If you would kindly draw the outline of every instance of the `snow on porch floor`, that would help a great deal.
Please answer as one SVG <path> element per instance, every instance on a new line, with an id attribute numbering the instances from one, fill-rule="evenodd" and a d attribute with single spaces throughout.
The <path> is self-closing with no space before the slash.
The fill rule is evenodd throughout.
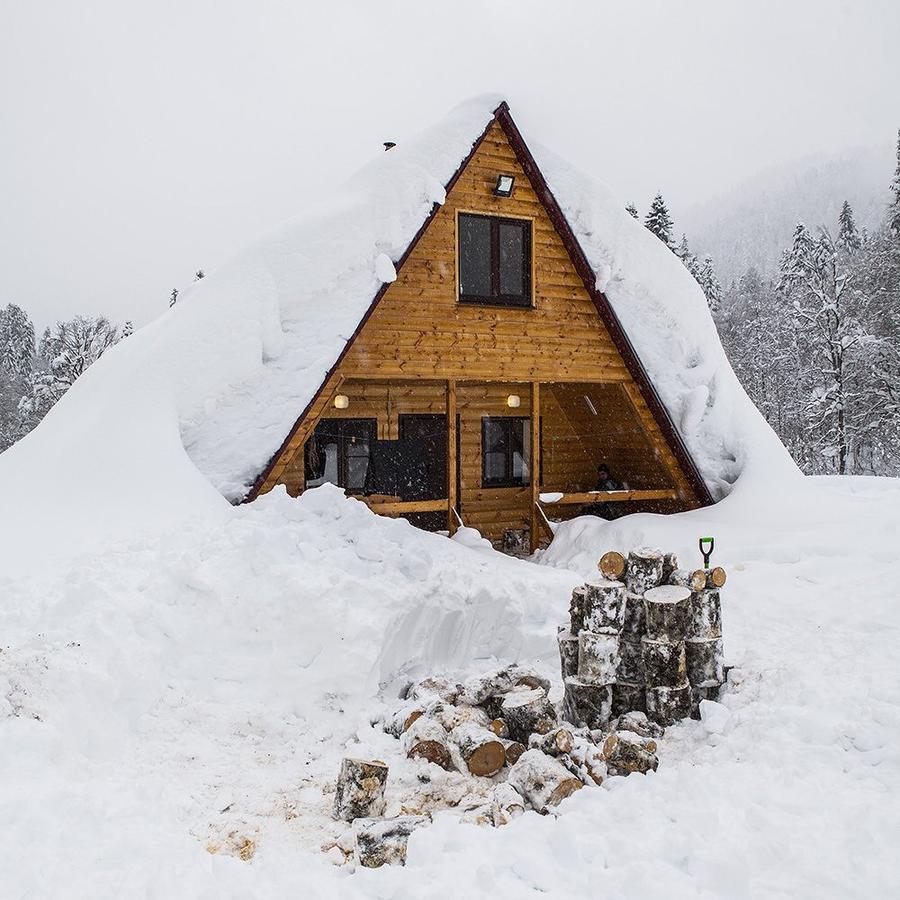
<path id="1" fill-rule="evenodd" d="M 611 526 L 573 523 L 543 560 L 576 571 L 535 565 L 463 546 L 372 515 L 359 504 L 316 490 L 297 502 L 277 495 L 235 511 L 225 526 L 199 522 L 183 532 L 82 559 L 69 570 L 3 584 L 0 617 L 0 841 L 5 850 L 0 895 L 45 897 L 520 896 L 533 891 L 556 896 L 860 896 L 887 892 L 898 881 L 894 852 L 900 833 L 900 613 L 896 568 L 900 483 L 884 479 L 810 480 L 791 520 L 783 513 L 772 536 L 744 522 L 726 502 L 704 517 L 640 517 Z M 554 626 L 566 616 L 569 591 L 604 549 L 620 541 L 664 544 L 686 552 L 703 526 L 715 530 L 730 577 L 724 596 L 725 655 L 741 669 L 718 721 L 684 723 L 666 732 L 656 775 L 615 779 L 571 797 L 556 820 L 528 814 L 502 830 L 457 824 L 446 814 L 411 838 L 407 868 L 350 873 L 330 865 L 318 848 L 342 830 L 328 817 L 334 776 L 344 753 L 380 756 L 392 766 L 389 802 L 429 804 L 428 790 L 462 791 L 461 777 L 422 787 L 417 766 L 400 759 L 398 744 L 367 723 L 380 708 L 378 685 L 434 670 L 480 671 L 493 656 L 533 661 L 558 680 Z"/>

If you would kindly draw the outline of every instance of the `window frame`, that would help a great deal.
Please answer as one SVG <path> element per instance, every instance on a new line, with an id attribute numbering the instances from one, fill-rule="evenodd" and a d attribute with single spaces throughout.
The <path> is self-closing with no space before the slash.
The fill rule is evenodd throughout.
<path id="1" fill-rule="evenodd" d="M 533 448 L 529 447 L 529 454 L 526 461 L 527 474 L 524 480 L 513 475 L 515 448 L 510 438 L 512 423 L 520 423 L 522 428 L 522 447 L 524 452 L 526 441 L 526 436 L 530 436 L 530 428 L 531 420 L 530 416 L 513 416 L 500 415 L 496 416 L 481 416 L 481 443 L 482 489 L 499 488 L 519 488 L 526 487 L 531 483 L 532 471 Z M 487 476 L 487 448 L 486 431 L 492 422 L 502 423 L 507 430 L 505 437 L 505 473 L 501 478 Z"/>
<path id="2" fill-rule="evenodd" d="M 371 445 L 378 439 L 377 418 L 373 417 L 341 416 L 343 417 L 323 417 L 317 423 L 316 428 L 326 423 L 334 428 L 334 433 L 330 435 L 317 435 L 315 428 L 304 448 L 304 467 L 306 468 L 306 457 L 309 440 L 318 440 L 328 437 L 333 438 L 337 445 L 337 485 L 353 496 L 365 496 L 365 487 L 358 489 L 349 487 L 349 463 L 350 455 L 347 451 L 349 444 L 355 439 L 360 438 L 365 440 L 370 449 L 368 455 L 371 465 Z M 359 426 L 360 431 L 369 431 L 363 438 L 359 435 L 346 433 L 354 430 L 354 426 Z"/>
<path id="3" fill-rule="evenodd" d="M 457 301 L 462 304 L 502 306 L 508 308 L 529 309 L 534 308 L 533 281 L 533 218 L 508 216 L 458 209 L 456 219 L 456 236 L 457 258 L 456 274 L 457 282 Z M 461 219 L 464 217 L 480 218 L 489 220 L 491 247 L 490 262 L 491 294 L 487 295 L 462 293 Z M 523 252 L 524 256 L 522 269 L 523 285 L 523 295 L 500 294 L 500 224 L 518 226 L 523 234 Z"/>

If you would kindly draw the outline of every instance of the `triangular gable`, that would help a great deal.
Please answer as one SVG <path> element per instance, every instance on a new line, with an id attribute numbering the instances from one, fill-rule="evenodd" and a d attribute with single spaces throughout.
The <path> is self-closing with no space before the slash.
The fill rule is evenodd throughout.
<path id="1" fill-rule="evenodd" d="M 596 288 L 594 272 L 510 114 L 505 101 L 494 112 L 493 116 L 445 187 L 448 197 L 493 128 L 499 126 L 559 237 L 584 287 L 656 425 L 669 446 L 683 474 L 701 504 L 713 503 L 708 489 L 656 392 L 646 372 L 605 295 Z M 385 283 L 379 289 L 357 327 L 311 400 L 296 421 L 282 444 L 258 478 L 246 499 L 251 500 L 277 483 L 291 458 L 308 436 L 304 424 L 317 404 L 321 405 L 323 396 L 335 393 L 340 377 L 338 371 L 363 329 L 392 285 Z M 436 203 L 395 267 L 399 274 L 442 208 Z"/>

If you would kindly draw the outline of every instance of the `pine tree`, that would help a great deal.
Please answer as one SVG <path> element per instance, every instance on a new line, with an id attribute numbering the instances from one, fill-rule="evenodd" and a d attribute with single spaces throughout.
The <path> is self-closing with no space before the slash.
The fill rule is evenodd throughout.
<path id="1" fill-rule="evenodd" d="M 712 257 L 707 254 L 704 258 L 703 264 L 700 270 L 698 281 L 704 293 L 711 313 L 716 314 L 720 309 L 722 298 L 722 289 L 714 270 Z"/>
<path id="2" fill-rule="evenodd" d="M 839 215 L 839 232 L 837 242 L 838 246 L 849 253 L 860 249 L 862 245 L 862 241 L 856 225 L 852 209 L 848 201 L 845 200 Z"/>
<path id="3" fill-rule="evenodd" d="M 134 331 L 133 321 L 129 320 L 126 320 L 122 328 L 120 338 L 118 339 L 122 340 L 132 335 Z"/>
<path id="4" fill-rule="evenodd" d="M 690 249 L 686 236 L 682 234 L 681 243 L 673 250 L 681 260 L 692 276 L 699 282 L 700 274 L 700 265 L 697 258 Z"/>
<path id="5" fill-rule="evenodd" d="M 639 214 L 637 209 L 634 203 L 629 203 L 626 207 L 626 212 L 630 215 L 635 219 L 639 219 Z"/>
<path id="6" fill-rule="evenodd" d="M 173 288 L 170 296 L 169 307 L 171 308 L 176 304 L 179 293 L 177 288 Z"/>
<path id="7" fill-rule="evenodd" d="M 674 223 L 661 194 L 657 193 L 652 202 L 649 210 L 645 219 L 645 226 L 671 249 L 674 249 L 672 236 L 674 228 Z"/>
<path id="8" fill-rule="evenodd" d="M 896 153 L 897 161 L 894 176 L 891 185 L 891 191 L 892 197 L 889 208 L 888 221 L 888 227 L 892 233 L 896 238 L 900 239 L 900 129 L 898 129 L 898 136 Z"/>
<path id="9" fill-rule="evenodd" d="M 203 279 L 205 276 L 204 270 L 200 269 L 195 273 L 195 280 L 197 281 Z"/>
<path id="10" fill-rule="evenodd" d="M 5 367 L 9 374 L 18 378 L 26 378 L 32 370 L 35 353 L 35 334 L 34 327 L 27 313 L 15 304 L 9 304 L 0 311 L 0 366 Z"/>

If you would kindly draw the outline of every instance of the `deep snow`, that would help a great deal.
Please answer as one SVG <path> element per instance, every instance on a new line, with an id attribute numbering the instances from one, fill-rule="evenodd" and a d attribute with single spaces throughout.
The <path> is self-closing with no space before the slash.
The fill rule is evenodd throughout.
<path id="1" fill-rule="evenodd" d="M 0 710 L 0 811 L 4 896 L 63 897 L 519 896 L 534 890 L 554 896 L 867 896 L 888 894 L 896 883 L 895 845 L 900 834 L 900 668 L 895 651 L 900 633 L 895 564 L 900 517 L 900 481 L 850 478 L 802 480 L 794 492 L 753 508 L 734 498 L 711 509 L 675 517 L 639 516 L 606 525 L 593 518 L 565 523 L 539 566 L 417 531 L 403 522 L 383 519 L 329 487 L 292 501 L 280 493 L 158 538 L 137 538 L 35 578 L 2 582 Z M 381 757 L 391 765 L 389 803 L 429 804 L 413 764 L 400 760 L 399 744 L 368 724 L 404 675 L 444 669 L 461 674 L 485 669 L 491 656 L 535 662 L 558 682 L 554 625 L 565 618 L 571 586 L 593 570 L 603 549 L 650 543 L 676 548 L 692 562 L 699 533 L 717 536 L 716 561 L 729 569 L 723 609 L 727 659 L 740 667 L 714 718 L 670 728 L 661 744 L 659 773 L 612 780 L 567 800 L 557 820 L 530 813 L 499 831 L 458 823 L 447 813 L 412 838 L 407 868 L 351 873 L 331 865 L 320 849 L 342 831 L 328 816 L 333 780 L 344 752 Z M 463 794 L 462 780 L 435 772 L 434 790 Z"/>

